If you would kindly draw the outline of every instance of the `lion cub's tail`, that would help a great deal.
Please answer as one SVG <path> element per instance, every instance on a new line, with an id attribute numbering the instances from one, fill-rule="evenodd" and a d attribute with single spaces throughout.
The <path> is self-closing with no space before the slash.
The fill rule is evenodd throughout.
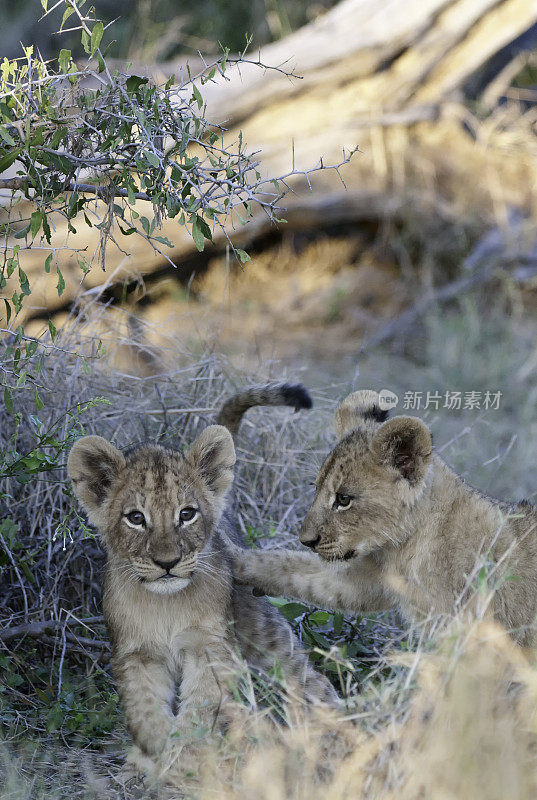
<path id="1" fill-rule="evenodd" d="M 235 441 L 244 412 L 255 406 L 292 406 L 297 411 L 301 409 L 310 409 L 312 405 L 312 399 L 306 388 L 302 384 L 274 383 L 263 386 L 252 387 L 229 398 L 222 407 L 217 418 L 217 424 L 227 427 Z"/>

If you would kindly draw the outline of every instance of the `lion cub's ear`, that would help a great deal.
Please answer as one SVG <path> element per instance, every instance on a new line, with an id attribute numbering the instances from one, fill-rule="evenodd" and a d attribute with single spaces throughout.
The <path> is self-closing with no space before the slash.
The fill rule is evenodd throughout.
<path id="1" fill-rule="evenodd" d="M 106 498 L 112 484 L 124 466 L 125 460 L 121 452 L 103 438 L 98 436 L 87 436 L 80 439 L 75 443 L 70 452 L 67 465 L 68 473 L 73 485 L 76 496 L 91 517 L 97 512 Z"/>
<path id="2" fill-rule="evenodd" d="M 399 471 L 403 478 L 413 485 L 419 484 L 426 476 L 432 453 L 432 436 L 426 425 L 417 418 L 400 416 L 392 419 L 381 425 L 374 437 L 371 445 L 371 449 L 380 461 Z"/>
<path id="3" fill-rule="evenodd" d="M 224 494 L 233 481 L 233 469 L 236 459 L 235 450 L 232 437 L 228 429 L 219 425 L 211 425 L 205 429 L 195 441 L 186 459 L 200 474 L 211 490 L 218 495 Z"/>
<path id="4" fill-rule="evenodd" d="M 335 414 L 334 425 L 337 438 L 341 439 L 355 429 L 372 423 L 376 426 L 386 420 L 388 416 L 388 411 L 380 408 L 379 401 L 379 394 L 371 390 L 362 390 L 349 394 L 338 408 Z"/>

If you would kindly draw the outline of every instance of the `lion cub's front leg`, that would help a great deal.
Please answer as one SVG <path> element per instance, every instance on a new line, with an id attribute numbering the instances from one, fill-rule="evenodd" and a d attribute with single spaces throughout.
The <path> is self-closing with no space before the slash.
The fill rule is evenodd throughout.
<path id="1" fill-rule="evenodd" d="M 182 677 L 180 687 L 180 705 L 174 729 L 176 737 L 189 736 L 188 729 L 195 725 L 213 729 L 223 705 L 230 697 L 229 686 L 236 669 L 231 657 L 231 647 L 222 643 L 202 650 L 185 651 L 182 661 Z"/>
<path id="2" fill-rule="evenodd" d="M 316 605 L 356 613 L 372 612 L 394 607 L 393 597 L 382 584 L 379 570 L 370 558 L 355 559 L 352 563 L 337 566 L 322 562 L 318 556 L 312 553 L 289 550 L 274 550 L 250 551 L 237 546 L 230 540 L 226 540 L 226 547 L 231 557 L 234 577 L 239 582 L 256 587 L 269 595 L 290 597 Z"/>
<path id="3" fill-rule="evenodd" d="M 254 586 L 267 594 L 290 596 L 320 604 L 320 598 L 325 599 L 330 588 L 327 579 L 327 570 L 321 563 L 318 557 L 313 554 L 290 550 L 252 551 L 239 547 L 226 538 L 226 548 L 231 558 L 234 578 L 240 583 Z"/>
<path id="4" fill-rule="evenodd" d="M 317 605 L 348 609 L 353 607 L 355 599 L 354 587 L 345 585 L 344 581 L 338 581 L 336 577 L 316 555 L 304 552 L 287 550 L 257 551 L 250 551 L 226 542 L 226 546 L 232 559 L 234 577 L 241 583 L 251 585 L 270 595 L 291 597 Z"/>
<path id="5" fill-rule="evenodd" d="M 199 725 L 201 734 L 205 734 L 214 727 L 220 711 L 230 697 L 229 684 L 238 667 L 233 661 L 231 643 L 218 642 L 204 649 L 184 650 L 181 658 L 182 668 L 179 695 L 179 711 L 175 715 L 176 679 L 166 662 L 143 651 L 136 651 L 114 658 L 113 669 L 119 689 L 128 729 L 135 743 L 146 756 L 157 757 L 170 747 L 179 752 L 182 746 L 201 737 L 194 734 L 194 728 Z"/>
<path id="6" fill-rule="evenodd" d="M 112 665 L 122 702 L 128 730 L 134 741 L 145 755 L 157 755 L 162 751 L 174 726 L 174 714 L 175 682 L 174 677 L 165 663 L 153 657 L 144 651 L 134 651 L 113 659 Z"/>

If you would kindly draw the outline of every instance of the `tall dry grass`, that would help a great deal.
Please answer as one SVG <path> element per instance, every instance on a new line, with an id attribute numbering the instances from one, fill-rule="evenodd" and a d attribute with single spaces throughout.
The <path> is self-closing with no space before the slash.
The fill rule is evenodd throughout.
<path id="1" fill-rule="evenodd" d="M 351 798 L 385 800 L 531 800 L 537 790 L 537 672 L 526 654 L 513 645 L 507 633 L 490 620 L 480 619 L 468 624 L 455 618 L 437 637 L 433 647 L 421 647 L 406 656 L 393 656 L 406 667 L 397 678 L 380 687 L 366 683 L 352 710 L 338 713 L 327 709 L 291 712 L 289 726 L 276 728 L 260 714 L 247 716 L 230 729 L 224 740 L 203 745 L 193 767 L 169 756 L 159 778 L 168 784 L 165 796 L 189 796 L 227 800 L 347 800 Z M 375 720 L 371 714 L 372 703 L 375 707 Z"/>

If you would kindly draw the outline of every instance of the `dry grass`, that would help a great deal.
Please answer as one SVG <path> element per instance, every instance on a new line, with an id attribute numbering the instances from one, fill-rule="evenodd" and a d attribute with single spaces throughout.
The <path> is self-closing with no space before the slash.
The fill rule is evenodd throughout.
<path id="1" fill-rule="evenodd" d="M 392 720 L 375 732 L 365 730 L 357 713 L 355 723 L 318 721 L 282 732 L 280 743 L 269 747 L 263 742 L 246 758 L 232 788 L 215 793 L 217 797 L 242 798 L 256 797 L 271 800 L 290 798 L 329 798 L 336 800 L 352 797 L 416 800 L 420 798 L 471 798 L 475 800 L 534 797 L 537 777 L 535 756 L 537 695 L 536 673 L 503 632 L 491 623 L 478 622 L 469 627 L 458 626 L 456 620 L 439 638 L 435 655 L 420 650 L 406 658 L 408 670 L 403 677 L 378 694 L 376 702 L 381 709 L 394 698 L 389 695 L 411 680 L 416 682 L 416 689 L 402 719 Z M 213 783 L 206 780 L 201 796 L 210 797 Z"/>
<path id="2" fill-rule="evenodd" d="M 176 797 L 178 788 L 188 796 L 229 800 L 307 800 L 345 800 L 350 797 L 371 800 L 447 800 L 506 800 L 530 800 L 537 789 L 537 724 L 537 673 L 524 654 L 513 645 L 507 634 L 492 622 L 481 619 L 469 625 L 455 619 L 436 636 L 435 650 L 419 646 L 412 654 L 396 657 L 405 667 L 385 683 L 368 682 L 346 716 L 322 709 L 307 714 L 293 713 L 288 727 L 275 728 L 260 715 L 247 714 L 221 741 L 203 744 L 190 773 L 179 757 L 169 756 L 160 777 L 169 787 L 161 790 L 164 797 Z"/>

